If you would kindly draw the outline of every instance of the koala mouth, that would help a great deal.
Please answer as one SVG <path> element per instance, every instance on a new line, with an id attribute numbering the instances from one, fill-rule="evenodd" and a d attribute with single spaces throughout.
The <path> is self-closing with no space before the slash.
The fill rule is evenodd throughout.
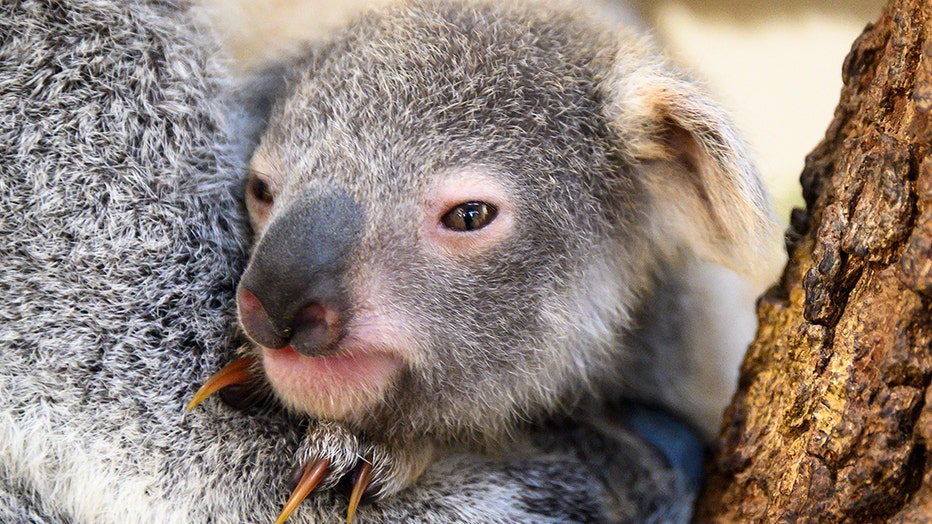
<path id="1" fill-rule="evenodd" d="M 211 376 L 195 394 L 186 409 L 191 410 L 212 394 L 226 387 L 254 382 L 256 377 L 264 373 L 277 397 L 289 408 L 309 415 L 336 420 L 348 420 L 381 400 L 405 365 L 399 357 L 388 352 L 359 350 L 345 351 L 332 356 L 314 357 L 305 356 L 287 346 L 281 349 L 262 348 L 257 357 L 251 356 L 240 359 L 226 366 Z"/>
<path id="2" fill-rule="evenodd" d="M 338 354 L 327 356 L 307 356 L 295 351 L 290 345 L 280 349 L 261 348 L 260 358 L 266 376 L 276 395 L 291 409 L 309 415 L 337 420 L 343 420 L 380 401 L 404 365 L 399 357 L 388 352 L 369 350 L 365 348 L 342 348 Z"/>

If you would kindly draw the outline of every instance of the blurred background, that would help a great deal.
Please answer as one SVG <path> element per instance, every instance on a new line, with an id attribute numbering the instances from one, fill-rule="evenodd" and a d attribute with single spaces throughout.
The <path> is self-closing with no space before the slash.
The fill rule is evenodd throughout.
<path id="1" fill-rule="evenodd" d="M 592 0 L 612 14 L 625 18 L 630 8 L 657 36 L 672 57 L 703 80 L 731 112 L 753 148 L 765 179 L 774 195 L 781 221 L 787 222 L 790 208 L 802 204 L 798 181 L 806 155 L 818 143 L 830 121 L 841 89 L 841 64 L 852 43 L 868 23 L 876 20 L 884 3 L 880 0 L 783 0 L 630 0 L 625 7 L 614 0 Z M 363 9 L 393 0 L 201 0 L 240 68 L 246 70 L 281 55 L 301 41 L 319 39 Z"/>

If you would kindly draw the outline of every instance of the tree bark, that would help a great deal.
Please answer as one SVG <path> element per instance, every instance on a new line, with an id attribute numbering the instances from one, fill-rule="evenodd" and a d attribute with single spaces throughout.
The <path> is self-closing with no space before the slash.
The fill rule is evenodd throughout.
<path id="1" fill-rule="evenodd" d="M 705 490 L 697 503 L 697 522 L 932 522 L 932 386 L 932 149 L 932 4 L 926 0 L 891 0 L 876 24 L 869 25 L 855 43 L 843 66 L 844 85 L 839 105 L 824 139 L 808 157 L 801 178 L 807 210 L 794 210 L 787 238 L 789 261 L 781 279 L 758 303 L 759 331 L 743 363 L 738 390 L 726 414 Z"/>

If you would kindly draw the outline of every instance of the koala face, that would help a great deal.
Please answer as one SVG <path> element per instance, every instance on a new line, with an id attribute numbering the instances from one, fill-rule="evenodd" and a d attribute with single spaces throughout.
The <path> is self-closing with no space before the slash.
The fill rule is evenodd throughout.
<path id="1" fill-rule="evenodd" d="M 267 132 L 253 157 L 246 198 L 257 241 L 237 296 L 241 324 L 256 346 L 268 381 L 283 403 L 302 413 L 344 421 L 364 429 L 438 434 L 489 433 L 580 394 L 625 365 L 624 339 L 632 312 L 665 245 L 676 243 L 674 212 L 657 211 L 666 198 L 685 210 L 687 227 L 721 217 L 705 185 L 727 160 L 709 155 L 705 142 L 722 140 L 719 134 L 694 134 L 667 98 L 669 84 L 655 92 L 631 93 L 626 79 L 648 65 L 637 42 L 626 42 L 565 15 L 505 6 L 440 3 L 410 5 L 361 21 L 293 66 L 284 99 L 272 111 Z M 716 231 L 705 244 L 730 244 L 732 237 Z M 740 194 L 743 174 L 726 190 Z M 624 106 L 640 96 L 642 105 Z"/>

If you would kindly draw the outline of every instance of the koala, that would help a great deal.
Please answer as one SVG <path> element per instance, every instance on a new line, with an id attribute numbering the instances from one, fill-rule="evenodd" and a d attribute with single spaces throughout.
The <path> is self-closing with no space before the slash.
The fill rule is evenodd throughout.
<path id="1" fill-rule="evenodd" d="M 640 36 L 620 32 L 546 4 L 425 0 L 402 3 L 368 14 L 284 67 L 281 90 L 251 161 L 245 194 L 255 242 L 236 294 L 239 322 L 252 344 L 248 356 L 213 378 L 207 392 L 232 384 L 264 384 L 280 404 L 311 421 L 296 461 L 303 476 L 279 521 L 283 521 L 309 491 L 325 491 L 352 477 L 349 518 L 362 496 L 384 500 L 416 482 L 432 462 L 458 448 L 493 454 L 550 415 L 585 421 L 620 399 L 658 406 L 686 418 L 707 436 L 713 435 L 734 379 L 735 348 L 700 333 L 707 309 L 725 308 L 735 298 L 702 290 L 703 259 L 751 274 L 772 256 L 775 229 L 770 204 L 743 142 L 720 107 Z"/>
<path id="2" fill-rule="evenodd" d="M 294 459 L 309 433 L 331 427 L 334 446 L 364 435 L 340 422 L 312 422 L 271 406 L 257 406 L 243 413 L 213 401 L 188 414 L 183 409 L 200 381 L 240 354 L 234 290 L 247 261 L 248 219 L 241 203 L 241 183 L 253 146 L 252 137 L 262 126 L 235 93 L 212 34 L 199 23 L 197 11 L 184 2 L 100 0 L 22 1 L 0 3 L 0 266 L 0 523 L 126 523 L 271 522 L 280 511 Z M 645 402 L 631 406 L 611 405 L 587 418 L 557 417 L 528 429 L 512 452 L 491 456 L 461 448 L 437 455 L 411 488 L 359 511 L 356 523 L 666 522 L 686 519 L 696 480 L 681 452 L 693 457 L 690 429 Z M 290 518 L 297 523 L 334 522 L 348 504 L 332 490 L 322 491 Z"/>

